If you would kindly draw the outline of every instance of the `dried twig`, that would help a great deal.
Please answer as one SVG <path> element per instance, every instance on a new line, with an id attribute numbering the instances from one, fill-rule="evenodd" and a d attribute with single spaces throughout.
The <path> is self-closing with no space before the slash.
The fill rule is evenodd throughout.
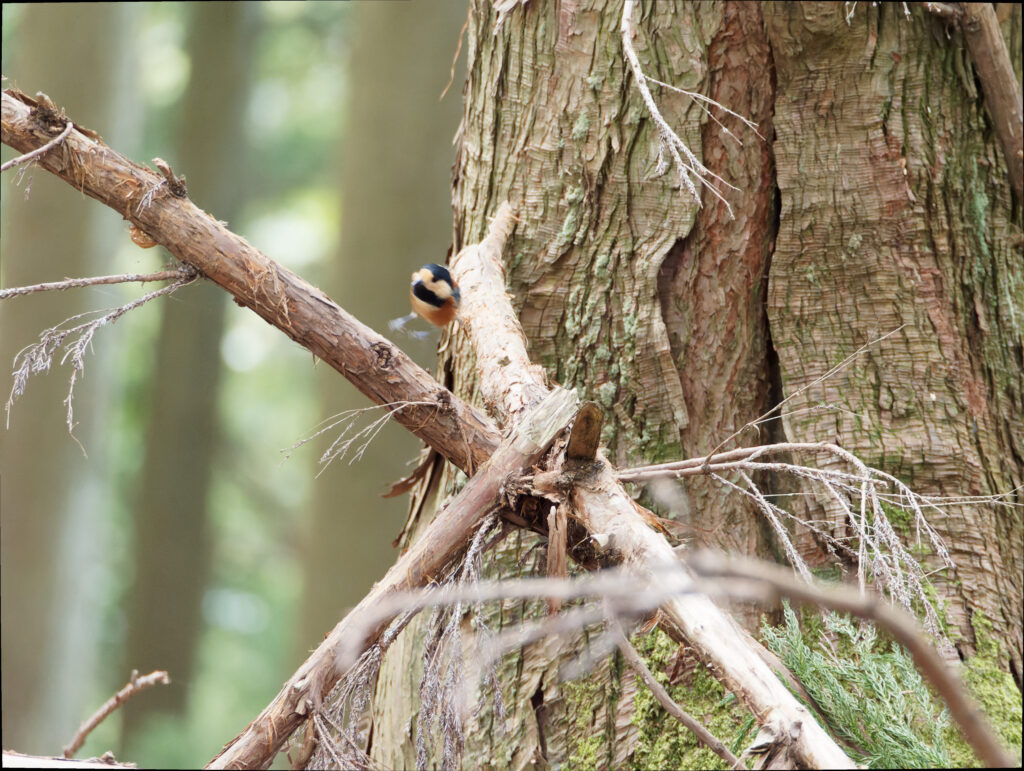
<path id="1" fill-rule="evenodd" d="M 1015 763 L 1001 746 L 975 706 L 971 703 L 957 677 L 920 632 L 913 618 L 876 597 L 842 585 L 825 587 L 796 580 L 787 569 L 769 563 L 742 558 L 725 558 L 709 552 L 699 552 L 687 560 L 695 572 L 703 578 L 736 579 L 738 583 L 733 585 L 723 584 L 721 589 L 731 596 L 742 595 L 774 604 L 781 596 L 803 604 L 816 604 L 874 622 L 888 631 L 911 655 L 916 665 L 949 707 L 951 715 L 963 731 L 972 748 L 983 761 L 993 767 L 1012 767 Z"/>
<path id="2" fill-rule="evenodd" d="M 633 40 L 637 33 L 632 18 L 636 0 L 625 0 L 620 28 L 624 53 L 633 73 L 638 88 L 650 115 L 658 130 L 659 142 L 659 158 L 657 173 L 661 174 L 668 168 L 663 153 L 668 151 L 677 170 L 680 185 L 685 186 L 699 207 L 703 206 L 700 196 L 690 177 L 691 174 L 725 205 L 732 219 L 734 214 L 728 201 L 711 182 L 710 177 L 733 190 L 739 190 L 703 165 L 663 117 L 647 85 L 648 78 L 643 71 L 633 45 Z"/>
<path id="3" fill-rule="evenodd" d="M 88 736 L 101 722 L 121 705 L 134 695 L 156 684 L 169 684 L 170 680 L 167 671 L 155 671 L 143 676 L 139 677 L 137 671 L 133 669 L 129 682 L 105 703 L 87 720 L 80 726 L 72 740 L 64 749 L 63 753 L 65 758 L 72 758 L 85 742 Z"/>
<path id="4" fill-rule="evenodd" d="M 73 288 L 88 286 L 135 282 L 142 283 L 167 280 L 178 279 L 193 275 L 194 272 L 186 268 L 181 267 L 171 270 L 166 270 L 145 274 L 123 274 L 73 279 L 5 289 L 0 290 L 0 301 L 11 297 L 46 291 L 61 291 Z"/>
<path id="5" fill-rule="evenodd" d="M 718 124 L 726 135 L 730 137 L 742 147 L 742 141 L 737 137 L 706 107 L 704 102 L 717 107 L 737 118 L 750 128 L 762 141 L 768 141 L 757 130 L 758 124 L 742 115 L 726 107 L 713 99 L 702 94 L 677 87 L 650 76 L 646 76 L 648 80 L 670 90 L 680 93 L 689 97 L 704 111 L 706 115 Z"/>
<path id="6" fill-rule="evenodd" d="M 44 145 L 38 148 L 8 161 L 0 166 L 0 173 L 16 166 L 26 163 L 43 154 L 65 140 L 74 127 L 74 122 L 68 121 L 62 132 Z"/>
<path id="7" fill-rule="evenodd" d="M 720 450 L 749 428 L 756 428 L 774 414 L 781 411 L 782 407 L 807 390 L 834 376 L 871 347 L 881 342 L 902 330 L 908 324 L 903 324 L 887 333 L 868 342 L 813 381 L 806 384 L 787 396 L 756 419 L 749 422 L 723 440 L 709 453 L 708 457 L 718 454 Z"/>
<path id="8" fill-rule="evenodd" d="M 100 327 L 114 322 L 126 313 L 145 304 L 158 297 L 170 294 L 182 287 L 195 281 L 199 274 L 190 269 L 181 272 L 177 281 L 167 286 L 149 293 L 117 308 L 107 310 L 101 318 L 82 323 L 68 329 L 62 329 L 63 324 L 104 311 L 92 311 L 76 315 L 44 331 L 40 336 L 40 341 L 21 350 L 15 357 L 12 389 L 5 407 L 8 426 L 13 402 L 23 394 L 31 374 L 48 371 L 56 351 L 68 337 L 77 334 L 77 338 L 66 346 L 60 363 L 64 364 L 70 357 L 72 368 L 68 393 L 64 403 L 67 408 L 66 420 L 69 432 L 74 438 L 73 393 L 78 376 L 84 369 L 84 357 L 96 332 Z"/>
<path id="9" fill-rule="evenodd" d="M 363 440 L 357 447 L 349 463 L 355 463 L 360 459 L 371 442 L 396 413 L 408 407 L 425 406 L 438 406 L 433 402 L 402 402 L 346 410 L 322 421 L 314 433 L 298 441 L 286 450 L 282 450 L 285 460 L 291 457 L 293 451 L 329 431 L 341 426 L 341 432 L 319 458 L 321 469 L 317 476 L 325 470 L 334 460 L 343 458 L 358 440 Z M 351 436 L 347 436 L 363 413 L 381 409 L 386 408 L 385 413 Z"/>
<path id="10" fill-rule="evenodd" d="M 513 599 L 553 598 L 565 601 L 587 597 L 611 600 L 619 611 L 639 615 L 655 609 L 668 598 L 691 591 L 692 587 L 671 579 L 679 570 L 674 566 L 664 566 L 644 576 L 629 568 L 612 568 L 581 578 L 527 578 L 496 581 L 479 581 L 468 584 L 458 583 L 392 593 L 378 602 L 360 618 L 349 640 L 357 646 L 346 645 L 338 648 L 339 668 L 346 669 L 354 665 L 359 654 L 358 639 L 367 636 L 373 629 L 403 613 L 436 607 Z M 531 634 L 527 637 L 522 637 L 522 630 L 512 630 L 519 647 L 543 636 Z M 546 634 L 553 630 L 545 619 L 536 626 Z M 494 646 L 500 653 L 511 648 L 503 642 Z M 591 617 L 595 622 L 602 621 L 603 614 Z"/>
<path id="11" fill-rule="evenodd" d="M 618 620 L 613 614 L 609 613 L 606 617 L 606 625 L 607 631 L 629 665 L 643 681 L 657 701 L 674 717 L 694 734 L 699 740 L 720 757 L 734 769 L 745 769 L 746 767 L 729 749 L 723 742 L 712 734 L 698 721 L 682 709 L 671 697 L 662 684 L 658 682 L 646 664 L 626 637 Z"/>

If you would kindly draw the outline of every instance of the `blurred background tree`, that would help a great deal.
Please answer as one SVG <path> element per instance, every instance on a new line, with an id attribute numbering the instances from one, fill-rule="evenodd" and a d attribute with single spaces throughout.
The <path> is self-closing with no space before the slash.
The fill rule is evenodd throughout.
<path id="1" fill-rule="evenodd" d="M 34 753 L 58 753 L 82 720 L 127 679 L 130 669 L 168 668 L 173 685 L 140 696 L 96 731 L 79 755 L 114 749 L 143 766 L 194 766 L 204 763 L 260 710 L 314 644 L 395 558 L 390 542 L 400 530 L 406 503 L 377 496 L 405 472 L 418 447 L 401 430 L 386 429 L 356 466 L 339 461 L 315 479 L 317 448 L 308 444 L 283 461 L 282 453 L 337 410 L 367 405 L 334 373 L 316 373 L 311 357 L 250 313 L 226 303 L 221 291 L 197 284 L 101 330 L 75 396 L 77 446 L 64 425 L 67 368 L 34 379 L 0 435 L 3 607 L 3 733 L 6 747 Z M 407 275 L 425 261 L 443 261 L 451 233 L 449 181 L 461 81 L 441 100 L 465 7 L 339 3 L 4 4 L 2 69 L 8 86 L 47 93 L 79 123 L 97 130 L 112 147 L 141 162 L 160 155 L 187 178 L 191 199 L 277 260 L 316 283 L 378 331 L 407 310 Z M 75 276 L 155 270 L 171 259 L 161 250 L 141 251 L 128 240 L 126 222 L 48 175 L 32 170 L 4 175 L 0 283 L 5 287 Z M 81 311 L 118 305 L 153 287 L 97 287 L 0 303 L 0 356 L 8 363 L 45 328 Z M 400 341 L 425 366 L 434 359 L 435 337 Z"/>

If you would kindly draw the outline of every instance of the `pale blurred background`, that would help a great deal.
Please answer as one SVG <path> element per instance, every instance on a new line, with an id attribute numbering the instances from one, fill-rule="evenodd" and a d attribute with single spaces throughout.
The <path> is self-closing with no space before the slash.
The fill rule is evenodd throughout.
<path id="1" fill-rule="evenodd" d="M 173 683 L 139 695 L 96 730 L 78 757 L 113 752 L 142 766 L 199 766 L 255 717 L 308 652 L 396 558 L 391 542 L 402 526 L 407 500 L 380 498 L 389 483 L 407 474 L 419 444 L 393 425 L 382 431 L 355 465 L 338 460 L 319 475 L 318 458 L 335 434 L 329 433 L 285 456 L 285 451 L 341 410 L 369 406 L 341 377 L 213 286 L 195 285 L 136 310 L 98 332 L 75 391 L 75 443 L 64 421 L 69 368 L 56 361 L 48 374 L 34 376 L 0 431 L 0 531 L 2 579 L 2 724 L 5 749 L 58 755 L 82 720 L 127 681 L 131 670 L 168 669 Z M 3 86 L 48 94 L 73 120 L 100 133 L 111 147 L 141 163 L 159 155 L 187 179 L 190 198 L 267 254 L 322 288 L 364 322 L 388 335 L 386 320 L 406 313 L 408 274 L 423 262 L 444 262 L 451 231 L 449 184 L 462 87 L 461 67 L 442 100 L 466 7 L 461 3 L 271 3 L 3 4 Z M 2 175 L 0 286 L 8 287 L 72 277 L 156 270 L 173 259 L 159 247 L 145 252 L 131 243 L 122 217 L 37 168 Z M 46 328 L 82 311 L 115 307 L 156 288 L 137 284 L 96 287 L 0 301 L 0 394 L 10 391 L 10 362 Z M 396 341 L 426 367 L 433 368 L 436 334 L 421 342 L 405 335 Z"/>

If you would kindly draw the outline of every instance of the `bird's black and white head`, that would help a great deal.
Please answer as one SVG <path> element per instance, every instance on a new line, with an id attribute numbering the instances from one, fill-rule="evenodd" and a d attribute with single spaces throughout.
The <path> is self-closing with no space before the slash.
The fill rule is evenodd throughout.
<path id="1" fill-rule="evenodd" d="M 438 326 L 444 326 L 454 318 L 461 300 L 459 289 L 447 268 L 431 263 L 424 266 L 412 274 L 410 291 L 412 307 L 415 312 L 429 322 Z"/>

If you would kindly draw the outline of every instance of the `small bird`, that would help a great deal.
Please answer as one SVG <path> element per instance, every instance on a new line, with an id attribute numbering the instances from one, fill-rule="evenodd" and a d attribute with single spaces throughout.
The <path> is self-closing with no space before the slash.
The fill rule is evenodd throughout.
<path id="1" fill-rule="evenodd" d="M 446 267 L 431 263 L 424 266 L 411 275 L 410 297 L 413 313 L 389 322 L 389 328 L 395 330 L 403 328 L 406 323 L 419 316 L 435 326 L 443 327 L 454 319 L 461 300 L 460 290 Z M 418 337 L 424 336 L 412 333 Z"/>

